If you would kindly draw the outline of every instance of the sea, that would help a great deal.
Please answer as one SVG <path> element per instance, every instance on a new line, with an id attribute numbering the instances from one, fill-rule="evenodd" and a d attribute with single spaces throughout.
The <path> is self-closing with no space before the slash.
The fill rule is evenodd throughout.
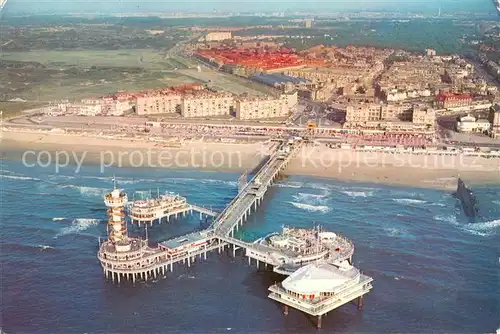
<path id="1" fill-rule="evenodd" d="M 294 309 L 285 317 L 281 306 L 267 297 L 268 287 L 285 277 L 251 264 L 240 253 L 234 258 L 229 254 L 209 253 L 207 260 L 198 260 L 191 268 L 176 264 L 174 272 L 147 282 L 114 284 L 106 282 L 96 255 L 100 238 L 105 238 L 106 216 L 103 195 L 112 189 L 114 174 L 120 188 L 136 199 L 168 191 L 186 196 L 189 202 L 219 211 L 237 194 L 238 174 L 190 170 L 123 168 L 107 168 L 103 174 L 97 166 L 85 166 L 76 174 L 70 165 L 56 173 L 53 167 L 25 167 L 20 161 L 3 160 L 0 167 L 1 223 L 1 328 L 8 333 L 317 333 L 313 319 Z M 281 179 L 271 187 L 262 206 L 252 214 L 238 236 L 250 241 L 286 226 L 309 227 L 320 224 L 324 229 L 344 234 L 355 243 L 354 264 L 374 279 L 372 291 L 366 296 L 364 310 L 358 310 L 354 304 L 346 304 L 323 318 L 323 333 L 493 333 L 500 325 L 500 186 L 474 187 L 479 204 L 479 216 L 473 221 L 465 217 L 457 200 L 450 192 L 436 190 L 341 182 L 328 179 L 293 176 Z M 188 217 L 148 227 L 149 244 L 198 229 L 204 224 L 196 213 Z M 145 236 L 144 227 L 130 226 L 131 235 Z"/>

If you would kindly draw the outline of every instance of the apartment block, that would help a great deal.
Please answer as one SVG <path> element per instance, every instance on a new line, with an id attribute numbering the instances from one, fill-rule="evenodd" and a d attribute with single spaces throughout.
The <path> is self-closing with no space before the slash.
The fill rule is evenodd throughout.
<path id="1" fill-rule="evenodd" d="M 230 115 L 234 103 L 234 99 L 232 95 L 225 93 L 220 93 L 205 92 L 201 93 L 185 95 L 182 99 L 180 106 L 181 114 L 184 117 L 204 117 L 217 116 Z"/>
<path id="2" fill-rule="evenodd" d="M 413 110 L 413 106 L 410 104 L 386 104 L 381 106 L 381 119 L 388 121 L 411 121 L 412 117 Z"/>
<path id="3" fill-rule="evenodd" d="M 180 107 L 182 99 L 182 95 L 179 93 L 174 93 L 167 95 L 159 95 L 145 96 L 137 97 L 136 104 L 136 113 L 139 115 L 161 114 L 166 113 L 175 113 L 180 111 Z"/>

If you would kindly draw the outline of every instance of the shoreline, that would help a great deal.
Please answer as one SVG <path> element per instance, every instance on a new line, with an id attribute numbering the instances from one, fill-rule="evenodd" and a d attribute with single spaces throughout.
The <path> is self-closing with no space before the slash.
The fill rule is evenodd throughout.
<path id="1" fill-rule="evenodd" d="M 265 157 L 273 144 L 265 143 L 210 143 L 204 142 L 188 143 L 181 147 L 159 147 L 158 143 L 136 140 L 117 140 L 64 134 L 13 132 L 4 132 L 2 138 L 2 159 L 20 161 L 26 153 L 24 160 L 32 165 L 40 157 L 40 163 L 48 163 L 49 155 L 53 164 L 58 160 L 59 165 L 76 166 L 89 165 L 100 165 L 102 174 L 109 167 L 164 168 L 201 170 L 240 173 L 256 169 Z M 394 154 L 379 152 L 357 152 L 352 150 L 332 149 L 325 146 L 305 147 L 283 173 L 287 176 L 299 175 L 337 180 L 343 182 L 366 183 L 423 188 L 439 189 L 448 191 L 456 189 L 456 181 L 459 176 L 472 185 L 500 184 L 500 159 L 460 156 L 456 157 L 444 156 L 417 155 L 408 153 Z M 45 152 L 42 157 L 38 156 L 39 152 Z"/>

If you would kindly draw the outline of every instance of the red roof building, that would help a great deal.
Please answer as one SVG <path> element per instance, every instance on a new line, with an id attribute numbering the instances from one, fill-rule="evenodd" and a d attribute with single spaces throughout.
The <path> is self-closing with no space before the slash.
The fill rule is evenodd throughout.
<path id="1" fill-rule="evenodd" d="M 436 98 L 436 103 L 439 109 L 440 108 L 450 108 L 470 105 L 472 102 L 473 98 L 471 94 L 466 94 L 444 93 L 440 93 Z"/>

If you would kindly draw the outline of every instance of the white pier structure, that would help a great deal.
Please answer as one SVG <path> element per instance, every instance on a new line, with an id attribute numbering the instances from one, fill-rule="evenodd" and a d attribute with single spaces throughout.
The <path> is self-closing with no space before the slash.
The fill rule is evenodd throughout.
<path id="1" fill-rule="evenodd" d="M 129 216 L 132 223 L 136 223 L 140 226 L 142 224 L 148 224 L 153 225 L 154 220 L 160 222 L 165 218 L 168 223 L 173 216 L 176 220 L 180 216 L 184 217 L 188 214 L 192 214 L 195 211 L 200 213 L 200 220 L 203 219 L 203 215 L 214 217 L 217 216 L 217 213 L 209 209 L 197 205 L 189 204 L 185 198 L 178 195 L 164 194 L 166 195 L 159 195 L 155 198 L 142 199 L 133 201 L 128 207 Z"/>
<path id="2" fill-rule="evenodd" d="M 284 314 L 288 315 L 288 308 L 291 307 L 303 312 L 317 317 L 317 327 L 321 329 L 322 323 L 322 316 L 335 309 L 356 299 L 360 310 L 363 306 L 363 296 L 372 289 L 372 278 L 362 274 L 359 270 L 355 268 L 346 262 L 343 262 L 341 266 L 337 267 L 326 263 L 313 263 L 299 269 L 292 274 L 281 283 L 272 285 L 269 289 L 270 293 L 268 297 L 284 305 Z"/>

